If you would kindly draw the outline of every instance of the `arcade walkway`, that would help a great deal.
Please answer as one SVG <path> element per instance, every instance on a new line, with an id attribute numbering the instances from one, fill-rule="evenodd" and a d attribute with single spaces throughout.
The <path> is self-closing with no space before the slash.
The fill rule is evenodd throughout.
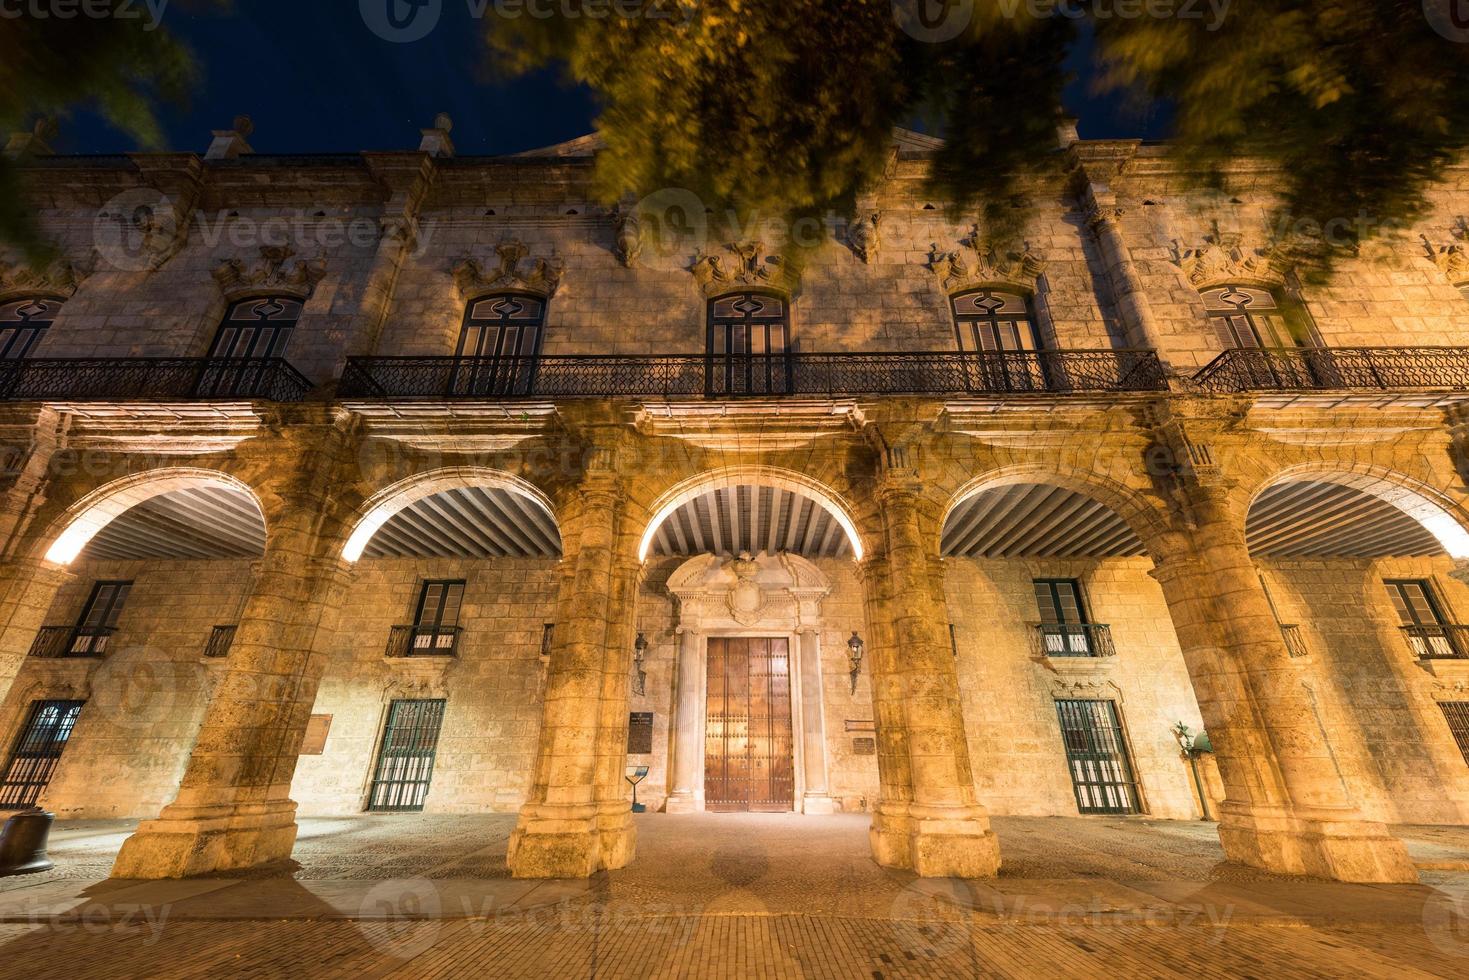
<path id="1" fill-rule="evenodd" d="M 584 882 L 510 880 L 502 855 L 514 816 L 406 816 L 303 820 L 297 872 L 140 883 L 99 881 L 131 825 L 122 821 L 61 825 L 54 837 L 55 872 L 0 881 L 0 959 L 7 974 L 38 977 L 263 975 L 267 976 L 830 977 L 1022 976 L 1063 971 L 1079 975 L 1242 975 L 1461 976 L 1469 971 L 1469 829 L 1400 828 L 1424 874 L 1421 886 L 1351 885 L 1284 878 L 1221 864 L 1212 824 L 1072 818 L 995 818 L 1008 860 L 1001 877 L 983 884 L 921 879 L 876 867 L 867 850 L 864 816 L 639 816 L 639 858 L 630 868 Z"/>

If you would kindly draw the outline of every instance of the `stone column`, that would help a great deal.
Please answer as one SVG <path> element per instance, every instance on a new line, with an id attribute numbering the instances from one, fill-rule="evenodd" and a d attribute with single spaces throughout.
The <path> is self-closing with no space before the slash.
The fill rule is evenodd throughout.
<path id="1" fill-rule="evenodd" d="M 1162 337 L 1148 299 L 1145 287 L 1138 273 L 1119 225 L 1123 212 L 1109 191 L 1096 185 L 1089 185 L 1086 193 L 1087 221 L 1098 242 L 1104 267 L 1121 317 L 1128 331 L 1130 344 L 1148 348 L 1164 357 Z"/>
<path id="2" fill-rule="evenodd" d="M 222 676 L 213 692 L 175 800 L 154 820 L 144 822 L 122 847 L 112 871 L 115 878 L 178 878 L 288 860 L 296 835 L 295 804 L 289 797 L 290 785 L 349 579 L 349 567 L 339 560 L 313 554 L 315 514 L 305 503 L 274 521 L 254 591 L 247 601 Z"/>
<path id="3" fill-rule="evenodd" d="M 871 841 L 875 859 L 884 866 L 910 868 L 922 877 L 983 877 L 996 875 L 1000 865 L 999 847 L 984 808 L 977 803 L 962 715 L 956 670 L 946 636 L 937 526 L 925 529 L 916 487 L 889 480 L 880 492 L 885 537 L 863 563 L 862 577 L 869 621 L 868 656 L 878 734 L 881 795 L 872 823 Z"/>
<path id="4" fill-rule="evenodd" d="M 625 766 L 631 636 L 623 637 L 632 627 L 632 607 L 637 581 L 636 541 L 624 526 L 624 498 L 612 474 L 599 469 L 584 481 L 563 535 L 567 573 L 562 577 L 534 784 L 510 840 L 507 861 L 515 877 L 587 877 L 601 870 L 622 867 L 633 857 L 635 838 L 622 778 Z M 613 790 L 613 776 L 623 787 Z"/>
<path id="5" fill-rule="evenodd" d="M 1161 583 L 1215 752 L 1227 795 L 1218 815 L 1220 837 L 1227 859 L 1276 872 L 1363 882 L 1412 882 L 1418 877 L 1401 841 L 1391 836 L 1384 825 L 1364 819 L 1338 769 L 1318 706 L 1305 685 L 1302 669 L 1290 657 L 1245 542 L 1243 525 L 1229 514 L 1221 494 L 1194 487 L 1189 497 L 1194 527 L 1158 564 L 1153 576 Z"/>
<path id="6" fill-rule="evenodd" d="M 702 809 L 702 774 L 700 770 L 704 733 L 702 724 L 704 713 L 701 708 L 705 687 L 705 674 L 699 632 L 681 626 L 678 631 L 679 638 L 675 705 L 672 788 L 665 807 L 667 813 L 688 813 Z"/>
<path id="7" fill-rule="evenodd" d="M 815 627 L 803 627 L 799 632 L 799 665 L 801 684 L 802 730 L 804 781 L 803 812 L 809 814 L 829 814 L 835 812 L 835 806 L 829 794 L 820 643 L 820 631 Z"/>
<path id="8" fill-rule="evenodd" d="M 51 608 L 58 591 L 74 577 L 65 567 L 39 559 L 13 559 L 0 566 L 0 702 L 7 694 Z"/>

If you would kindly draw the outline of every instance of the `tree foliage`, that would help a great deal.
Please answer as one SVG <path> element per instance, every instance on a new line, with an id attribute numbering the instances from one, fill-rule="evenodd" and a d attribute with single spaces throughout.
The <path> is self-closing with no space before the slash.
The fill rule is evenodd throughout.
<path id="1" fill-rule="evenodd" d="M 149 147 L 158 145 L 162 136 L 155 111 L 161 102 L 184 102 L 198 75 L 188 50 L 146 16 L 142 3 L 110 3 L 114 17 L 83 16 L 79 10 L 71 17 L 21 15 L 0 19 L 0 135 L 31 128 L 42 118 L 63 119 L 78 108 L 90 108 Z M 21 206 L 16 165 L 0 157 L 0 239 L 12 241 L 33 252 L 43 248 L 30 214 Z M 212 0 L 196 0 L 196 5 L 208 4 Z"/>
<path id="2" fill-rule="evenodd" d="M 1307 233 L 1300 256 L 1323 266 L 1355 247 L 1357 234 L 1411 220 L 1425 209 L 1425 192 L 1469 139 L 1469 45 L 1441 35 L 1425 16 L 1425 0 L 1214 0 L 1223 8 L 1182 0 L 1069 0 L 741 0 L 652 0 L 635 8 L 599 0 L 562 0 L 560 16 L 493 19 L 489 39 L 498 64 L 516 72 L 559 63 L 572 80 L 590 85 L 603 102 L 598 128 L 608 148 L 598 159 L 598 187 L 606 200 L 677 185 L 739 208 L 787 213 L 843 206 L 880 175 L 891 128 L 925 116 L 947 141 L 934 162 L 931 183 L 960 209 L 980 208 L 998 222 L 1023 178 L 1053 166 L 1068 52 L 1085 36 L 1103 85 L 1171 109 L 1174 150 L 1204 180 L 1217 179 L 1230 161 L 1248 155 L 1279 166 L 1282 226 Z M 1312 242 L 1309 232 L 1330 222 L 1346 233 Z M 928 20 L 911 20 L 927 4 Z"/>

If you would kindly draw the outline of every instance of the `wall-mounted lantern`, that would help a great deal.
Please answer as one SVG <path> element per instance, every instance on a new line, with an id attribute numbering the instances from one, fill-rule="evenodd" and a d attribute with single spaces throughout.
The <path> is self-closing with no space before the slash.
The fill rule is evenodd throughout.
<path id="1" fill-rule="evenodd" d="M 635 672 L 633 686 L 633 690 L 636 695 L 641 696 L 645 695 L 646 677 L 646 672 L 644 667 L 645 657 L 649 644 L 644 634 L 639 632 L 636 638 L 634 646 L 634 664 Z"/>
<path id="2" fill-rule="evenodd" d="M 848 642 L 851 685 L 851 693 L 855 695 L 864 653 L 864 643 L 855 630 Z"/>

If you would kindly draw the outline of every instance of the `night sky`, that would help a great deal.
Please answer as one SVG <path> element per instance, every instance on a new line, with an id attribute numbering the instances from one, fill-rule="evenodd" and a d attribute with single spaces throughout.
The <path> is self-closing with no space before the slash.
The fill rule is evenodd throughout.
<path id="1" fill-rule="evenodd" d="M 456 150 L 463 155 L 508 153 L 550 144 L 590 133 L 597 106 L 588 91 L 567 85 L 554 71 L 511 80 L 493 78 L 486 65 L 481 23 L 473 18 L 467 0 L 445 0 L 436 28 L 411 44 L 386 41 L 366 25 L 355 0 L 236 0 L 233 12 L 200 13 L 169 5 L 162 24 L 193 49 L 205 76 L 190 105 L 162 109 L 167 149 L 204 152 L 212 129 L 225 129 L 236 114 L 250 114 L 257 128 L 250 144 L 261 153 L 344 152 L 416 148 L 419 132 L 442 110 L 453 116 Z M 1118 100 L 1089 97 L 1085 49 L 1075 52 L 1073 70 L 1082 76 L 1067 92 L 1067 106 L 1081 121 L 1081 135 L 1090 138 L 1161 136 L 1161 121 L 1145 119 L 1121 108 Z M 135 141 L 82 110 L 64 122 L 54 148 L 61 153 L 112 153 L 136 150 Z"/>

